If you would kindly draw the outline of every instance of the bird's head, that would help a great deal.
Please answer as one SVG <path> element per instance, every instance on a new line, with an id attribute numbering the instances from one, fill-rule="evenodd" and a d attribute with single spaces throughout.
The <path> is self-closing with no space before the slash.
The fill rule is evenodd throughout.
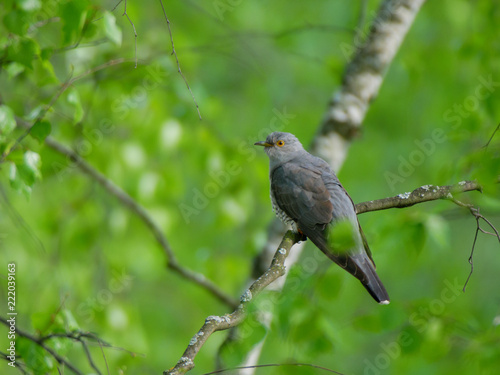
<path id="1" fill-rule="evenodd" d="M 303 146 L 297 138 L 292 133 L 278 132 L 273 132 L 267 136 L 265 141 L 256 142 L 254 145 L 263 146 L 266 153 L 270 159 L 272 165 L 280 164 L 288 161 L 297 156 L 297 154 L 304 150 Z"/>

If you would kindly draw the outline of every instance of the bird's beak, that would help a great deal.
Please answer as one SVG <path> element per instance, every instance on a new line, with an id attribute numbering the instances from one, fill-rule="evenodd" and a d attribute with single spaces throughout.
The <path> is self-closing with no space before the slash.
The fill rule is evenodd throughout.
<path id="1" fill-rule="evenodd" d="M 273 146 L 273 144 L 263 141 L 258 141 L 260 142 L 256 142 L 254 145 L 260 146 L 269 147 Z"/>

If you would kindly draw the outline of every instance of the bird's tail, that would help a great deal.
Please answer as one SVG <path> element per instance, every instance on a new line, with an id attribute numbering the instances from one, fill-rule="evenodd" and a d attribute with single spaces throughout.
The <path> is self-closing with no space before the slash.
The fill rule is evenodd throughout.
<path id="1" fill-rule="evenodd" d="M 382 282 L 376 272 L 374 265 L 367 255 L 363 254 L 355 254 L 357 255 L 349 256 L 350 260 L 356 264 L 358 272 L 352 274 L 359 279 L 362 284 L 370 294 L 378 303 L 383 304 L 389 304 L 390 300 L 389 296 Z"/>
<path id="2" fill-rule="evenodd" d="M 376 301 L 381 304 L 389 304 L 390 301 L 389 296 L 385 288 L 375 270 L 375 265 L 365 250 L 362 248 L 357 252 L 348 252 L 341 254 L 336 254 L 331 250 L 326 241 L 325 237 L 321 236 L 311 236 L 309 233 L 308 236 L 323 253 L 341 267 L 350 273 L 358 279 Z"/>

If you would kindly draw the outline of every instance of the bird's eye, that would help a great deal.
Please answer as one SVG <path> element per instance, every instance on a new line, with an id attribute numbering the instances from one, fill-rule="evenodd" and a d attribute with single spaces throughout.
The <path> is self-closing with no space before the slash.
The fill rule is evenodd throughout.
<path id="1" fill-rule="evenodd" d="M 277 146 L 281 147 L 284 146 L 285 142 L 282 140 L 280 140 L 276 142 Z"/>

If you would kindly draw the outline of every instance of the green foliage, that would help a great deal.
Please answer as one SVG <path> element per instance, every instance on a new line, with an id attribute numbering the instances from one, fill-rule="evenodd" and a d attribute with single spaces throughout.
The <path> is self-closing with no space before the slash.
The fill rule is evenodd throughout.
<path id="1" fill-rule="evenodd" d="M 67 44 L 76 41 L 80 36 L 86 20 L 88 4 L 87 1 L 82 0 L 80 1 L 62 1 L 59 6 L 59 11 L 62 21 L 62 26 L 63 44 Z"/>
<path id="2" fill-rule="evenodd" d="M 14 113 L 11 108 L 5 105 L 1 105 L 0 108 L 0 129 L 3 139 L 13 131 L 16 126 L 16 122 L 14 117 Z"/>
<path id="3" fill-rule="evenodd" d="M 358 229 L 353 227 L 353 223 L 348 220 L 341 220 L 334 223 L 330 229 L 329 234 L 328 240 L 330 245 L 335 251 L 340 253 L 344 253 L 354 248 L 356 244 L 355 242 L 354 231 Z"/>
<path id="4" fill-rule="evenodd" d="M 18 329 L 43 335 L 81 330 L 95 333 L 107 342 L 141 355 L 103 348 L 111 373 L 142 374 L 159 373 L 174 364 L 206 317 L 229 310 L 205 291 L 165 269 L 165 256 L 150 232 L 138 218 L 74 165 L 74 161 L 44 144 L 48 136 L 70 148 L 144 206 L 165 233 L 180 264 L 201 273 L 234 297 L 240 294 L 250 273 L 252 259 L 265 243 L 270 213 L 267 158 L 252 145 L 275 129 L 294 133 L 308 146 L 333 91 L 337 89 L 354 43 L 361 2 L 249 2 L 165 2 L 180 65 L 204 116 L 202 122 L 171 53 L 170 36 L 159 4 L 127 1 L 127 13 L 137 29 L 137 70 L 135 66 L 135 40 L 132 26 L 123 14 L 125 5 L 91 0 L 7 0 L 0 3 L 0 266 L 15 260 L 18 266 Z M 256 303 L 241 331 L 246 337 L 223 350 L 224 362 L 237 365 L 251 346 L 266 336 L 260 363 L 311 362 L 348 374 L 436 374 L 453 373 L 496 374 L 500 368 L 498 304 L 499 245 L 495 238 L 480 233 L 474 257 L 474 271 L 465 294 L 461 289 L 470 269 L 467 261 L 477 225 L 468 211 L 443 200 L 401 209 L 359 215 L 380 276 L 392 297 L 390 306 L 377 306 L 357 280 L 333 264 L 309 242 L 280 295 L 268 292 Z M 355 202 L 393 196 L 426 184 L 441 185 L 474 178 L 483 184 L 483 194 L 472 192 L 454 197 L 477 206 L 492 223 L 500 228 L 499 169 L 500 132 L 494 133 L 500 120 L 499 3 L 490 1 L 443 0 L 426 3 L 388 71 L 377 99 L 371 103 L 360 137 L 353 143 L 339 177 Z M 28 340 L 18 337 L 16 351 L 31 373 L 59 374 L 55 359 Z M 46 344 L 86 372 L 92 371 L 78 343 L 53 337 Z M 198 373 L 211 371 L 225 333 L 215 333 L 195 358 Z M 338 228 L 331 240 L 344 249 L 350 246 L 349 228 Z M 286 367 L 259 371 L 269 373 L 319 373 L 313 369 Z M 103 374 L 106 368 L 98 345 L 90 349 Z M 269 329 L 264 327 L 259 311 L 275 312 Z M 364 36 L 379 2 L 369 2 Z M 1 331 L 0 347 L 6 348 L 7 338 Z M 0 295 L 6 300 L 4 283 Z"/>
<path id="5" fill-rule="evenodd" d="M 115 45 L 120 46 L 122 41 L 122 32 L 120 28 L 116 25 L 116 20 L 113 14 L 109 13 L 110 12 L 105 12 L 103 18 L 104 16 L 104 28 L 105 34 Z"/>
<path id="6" fill-rule="evenodd" d="M 50 134 L 51 130 L 51 124 L 47 121 L 39 121 L 34 124 L 30 131 L 30 135 L 36 139 L 42 144 L 46 137 Z"/>

